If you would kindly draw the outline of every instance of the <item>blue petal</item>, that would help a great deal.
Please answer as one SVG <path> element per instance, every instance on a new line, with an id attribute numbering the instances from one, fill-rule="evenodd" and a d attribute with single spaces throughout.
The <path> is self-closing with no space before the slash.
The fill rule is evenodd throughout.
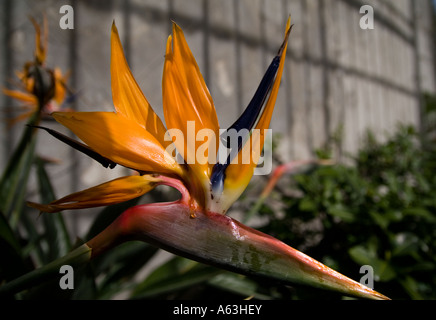
<path id="1" fill-rule="evenodd" d="M 211 180 L 212 189 L 215 194 L 219 194 L 222 192 L 225 178 L 225 171 L 233 159 L 239 152 L 242 148 L 244 140 L 256 123 L 261 113 L 264 104 L 273 84 L 280 64 L 281 51 L 272 61 L 261 81 L 261 82 L 249 104 L 240 117 L 228 128 L 227 132 L 239 132 L 245 128 L 248 133 L 244 136 L 236 136 L 238 139 L 237 150 L 232 150 L 224 164 L 220 163 L 215 164 L 212 171 Z M 232 144 L 231 138 L 227 136 L 223 142 L 229 149 Z"/>
<path id="2" fill-rule="evenodd" d="M 218 163 L 214 165 L 211 176 L 211 182 L 212 190 L 213 194 L 217 195 L 222 194 L 222 193 L 224 186 L 225 173 L 225 169 L 228 165 Z"/>
<path id="3" fill-rule="evenodd" d="M 260 114 L 265 101 L 274 82 L 276 74 L 278 70 L 280 62 L 280 56 L 276 56 L 271 63 L 261 81 L 252 99 L 240 117 L 230 126 L 228 130 L 234 129 L 238 132 L 242 129 L 246 129 L 251 130 L 254 126 Z M 238 143 L 238 149 L 240 150 L 242 147 L 242 138 Z M 230 140 L 228 137 L 227 142 L 227 147 L 230 148 Z"/>

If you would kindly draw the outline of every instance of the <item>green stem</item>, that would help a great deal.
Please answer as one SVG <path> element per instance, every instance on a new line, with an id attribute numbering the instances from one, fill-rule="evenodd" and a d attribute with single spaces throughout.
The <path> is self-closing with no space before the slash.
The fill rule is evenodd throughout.
<path id="1" fill-rule="evenodd" d="M 84 244 L 69 253 L 65 256 L 54 261 L 40 268 L 34 270 L 22 276 L 7 283 L 0 287 L 0 298 L 17 293 L 23 290 L 42 283 L 48 279 L 59 275 L 60 268 L 64 265 L 70 265 L 73 269 L 81 266 L 90 261 L 92 249 L 88 245 Z"/>
<path id="2" fill-rule="evenodd" d="M 9 161 L 3 173 L 3 175 L 0 181 L 0 211 L 9 219 L 16 220 L 17 216 L 11 217 L 13 211 L 17 211 L 16 206 L 20 203 L 17 199 L 23 197 L 27 184 L 27 180 L 31 165 L 34 159 L 34 153 L 36 141 L 35 128 L 26 126 L 20 141 Z M 40 120 L 40 114 L 38 113 L 33 114 L 28 123 L 31 124 L 37 124 Z M 12 227 L 14 230 L 14 223 Z"/>

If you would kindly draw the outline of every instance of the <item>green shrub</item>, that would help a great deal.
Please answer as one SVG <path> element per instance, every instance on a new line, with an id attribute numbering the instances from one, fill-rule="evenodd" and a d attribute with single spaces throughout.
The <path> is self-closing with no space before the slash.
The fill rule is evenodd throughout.
<path id="1" fill-rule="evenodd" d="M 436 282 L 436 197 L 435 154 L 431 148 L 423 148 L 417 134 L 411 127 L 402 127 L 395 135 L 384 143 L 378 143 L 370 133 L 364 146 L 354 158 L 355 165 L 337 165 L 319 168 L 308 174 L 294 176 L 294 187 L 302 192 L 302 196 L 297 198 L 286 196 L 284 192 L 279 193 L 280 200 L 285 204 L 285 215 L 277 216 L 266 204 L 261 208 L 260 214 L 268 217 L 270 221 L 262 230 L 283 240 L 298 249 L 344 274 L 358 280 L 364 275 L 359 273 L 361 265 L 370 265 L 374 271 L 375 289 L 392 298 L 407 299 L 434 299 Z M 315 298 L 322 293 L 311 290 L 310 295 Z M 305 294 L 299 289 L 297 298 Z"/>

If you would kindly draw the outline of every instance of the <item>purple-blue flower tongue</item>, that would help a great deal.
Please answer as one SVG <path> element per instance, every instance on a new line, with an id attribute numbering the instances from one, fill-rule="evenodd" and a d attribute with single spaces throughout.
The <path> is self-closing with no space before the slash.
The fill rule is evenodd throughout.
<path id="1" fill-rule="evenodd" d="M 273 60 L 268 68 L 259 85 L 252 99 L 242 114 L 228 129 L 228 131 L 232 130 L 236 130 L 238 132 L 243 129 L 251 130 L 254 126 L 260 114 L 265 101 L 270 91 L 279 67 L 280 61 L 280 54 L 273 59 Z M 227 137 L 226 142 L 228 149 L 231 145 L 230 141 L 231 137 Z M 242 138 L 238 143 L 238 149 L 240 150 L 242 146 Z"/>
<path id="2" fill-rule="evenodd" d="M 274 82 L 279 67 L 282 50 L 280 50 L 277 56 L 273 59 L 261 81 L 252 99 L 240 117 L 228 128 L 226 136 L 222 139 L 225 146 L 230 149 L 236 142 L 231 143 L 231 139 L 238 139 L 237 144 L 237 149 L 231 151 L 226 160 L 225 163 L 216 163 L 212 170 L 211 180 L 212 190 L 218 194 L 222 192 L 225 175 L 225 171 L 228 166 L 241 149 L 246 138 L 250 134 L 250 130 L 254 127 L 260 115 L 265 102 Z"/>

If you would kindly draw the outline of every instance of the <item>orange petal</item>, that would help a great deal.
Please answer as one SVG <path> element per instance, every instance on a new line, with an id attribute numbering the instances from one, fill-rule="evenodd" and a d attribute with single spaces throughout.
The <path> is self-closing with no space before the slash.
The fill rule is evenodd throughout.
<path id="1" fill-rule="evenodd" d="M 129 176 L 116 179 L 82 191 L 74 193 L 46 205 L 28 202 L 28 205 L 41 211 L 51 213 L 71 209 L 79 209 L 113 205 L 119 203 L 136 198 L 143 195 L 151 190 L 157 185 L 160 180 L 152 175 L 146 175 L 142 176 Z"/>
<path id="2" fill-rule="evenodd" d="M 17 123 L 23 120 L 30 118 L 37 110 L 37 108 L 36 107 L 31 110 L 21 114 L 13 118 L 8 121 L 8 128 L 12 127 L 13 126 Z"/>
<path id="3" fill-rule="evenodd" d="M 111 80 L 113 100 L 117 112 L 122 114 L 127 118 L 135 121 L 142 126 L 149 132 L 166 148 L 172 141 L 165 141 L 164 138 L 166 130 L 161 120 L 155 113 L 136 82 L 126 61 L 122 46 L 115 23 L 113 23 L 111 37 Z"/>
<path id="4" fill-rule="evenodd" d="M 92 149 L 101 155 L 119 164 L 139 171 L 160 173 L 182 175 L 181 167 L 178 164 L 165 150 L 156 138 L 141 126 L 134 121 L 128 119 L 122 115 L 110 112 L 56 112 L 52 114 L 57 121 L 70 129 L 84 142 Z"/>
<path id="5" fill-rule="evenodd" d="M 55 89 L 55 94 L 53 99 L 55 100 L 58 105 L 61 105 L 64 101 L 66 97 L 67 90 L 66 85 L 66 79 L 67 78 L 62 75 L 62 71 L 58 68 L 54 69 Z"/>
<path id="6" fill-rule="evenodd" d="M 163 99 L 164 115 L 168 129 L 178 129 L 183 135 L 183 139 L 175 139 L 174 143 L 177 149 L 190 166 L 197 178 L 201 181 L 209 180 L 210 173 L 215 160 L 219 136 L 219 125 L 213 101 L 193 55 L 189 48 L 181 28 L 173 23 L 173 37 L 169 37 L 167 43 L 164 69 L 162 85 L 163 89 Z M 203 129 L 209 129 L 201 132 L 206 134 L 197 137 L 197 133 Z"/>
<path id="7" fill-rule="evenodd" d="M 287 47 L 287 42 L 291 27 L 289 18 L 287 22 L 285 38 L 279 53 L 281 55 L 279 68 L 269 97 L 264 108 L 264 110 L 257 124 L 253 133 L 250 138 L 226 170 L 226 175 L 224 183 L 224 188 L 221 205 L 223 209 L 227 209 L 242 193 L 245 189 L 250 181 L 262 151 L 265 140 L 264 130 L 268 128 L 270 123 L 280 84 L 283 71 Z M 243 159 L 250 159 L 249 163 Z M 253 153 L 253 149 L 259 151 Z"/>
<path id="8" fill-rule="evenodd" d="M 44 39 L 41 39 L 41 31 L 40 27 L 34 18 L 30 17 L 30 19 L 35 29 L 35 56 L 38 63 L 43 64 L 45 61 L 47 51 L 48 37 L 48 31 L 47 20 L 45 16 L 44 15 L 43 24 L 43 29 L 44 27 L 43 34 Z"/>
<path id="9" fill-rule="evenodd" d="M 29 93 L 16 90 L 11 90 L 3 88 L 3 93 L 13 98 L 30 104 L 31 105 L 36 105 L 37 103 L 37 99 L 35 95 Z"/>

